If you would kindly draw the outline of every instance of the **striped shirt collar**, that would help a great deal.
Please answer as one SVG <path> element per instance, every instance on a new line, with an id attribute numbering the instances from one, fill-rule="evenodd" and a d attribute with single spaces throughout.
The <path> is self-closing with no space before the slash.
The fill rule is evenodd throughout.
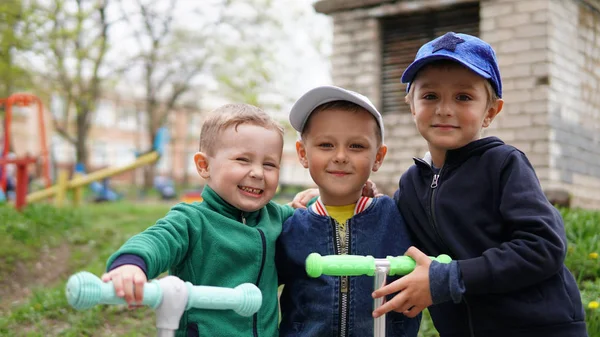
<path id="1" fill-rule="evenodd" d="M 362 212 L 369 207 L 373 200 L 372 198 L 361 196 L 357 202 L 354 211 L 354 215 L 358 214 Z M 322 216 L 329 216 L 325 206 L 322 202 L 320 197 L 309 207 L 312 211 Z"/>

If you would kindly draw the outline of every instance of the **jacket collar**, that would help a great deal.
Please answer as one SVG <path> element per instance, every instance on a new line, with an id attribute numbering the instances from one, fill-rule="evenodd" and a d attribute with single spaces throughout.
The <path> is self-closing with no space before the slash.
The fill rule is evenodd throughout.
<path id="1" fill-rule="evenodd" d="M 373 201 L 373 198 L 361 196 L 357 202 L 354 211 L 354 215 L 361 213 L 369 207 Z M 322 216 L 329 216 L 325 206 L 322 202 L 320 197 L 309 207 L 313 212 Z"/>
<path id="2" fill-rule="evenodd" d="M 446 159 L 444 165 L 454 165 L 462 163 L 467 159 L 475 155 L 478 155 L 486 151 L 491 148 L 504 145 L 504 142 L 498 138 L 493 136 L 483 138 L 473 141 L 462 147 L 457 149 L 448 150 L 446 154 Z M 417 166 L 427 166 L 429 169 L 432 165 L 432 160 L 431 155 L 428 151 L 423 158 L 413 158 Z"/>
<path id="3" fill-rule="evenodd" d="M 222 215 L 229 218 L 234 219 L 241 222 L 243 217 L 247 223 L 245 224 L 254 223 L 261 210 L 260 209 L 256 211 L 252 212 L 246 212 L 236 208 L 227 202 L 220 196 L 211 188 L 207 185 L 205 185 L 202 192 L 203 203 L 205 203 L 210 208 L 217 211 Z"/>

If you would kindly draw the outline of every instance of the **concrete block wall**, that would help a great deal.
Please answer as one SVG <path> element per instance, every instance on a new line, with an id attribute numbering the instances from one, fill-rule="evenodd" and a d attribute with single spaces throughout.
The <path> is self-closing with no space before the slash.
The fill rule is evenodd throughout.
<path id="1" fill-rule="evenodd" d="M 548 49 L 550 64 L 548 102 L 549 100 L 548 119 L 551 130 L 549 134 L 550 171 L 549 188 L 567 190 L 572 194 L 572 205 L 587 208 L 600 208 L 600 23 L 600 5 L 595 1 L 585 1 L 581 0 L 563 1 L 554 0 L 549 2 L 548 21 L 549 32 Z"/>
<path id="2" fill-rule="evenodd" d="M 538 176 L 543 183 L 549 179 L 549 126 L 547 117 L 548 101 L 549 56 L 547 51 L 548 31 L 548 13 L 549 2 L 545 0 L 533 0 L 527 1 L 508 0 L 504 1 L 482 1 L 480 7 L 480 37 L 492 45 L 496 51 L 503 83 L 503 98 L 505 103 L 503 110 L 484 135 L 494 135 L 525 152 L 536 169 Z"/>

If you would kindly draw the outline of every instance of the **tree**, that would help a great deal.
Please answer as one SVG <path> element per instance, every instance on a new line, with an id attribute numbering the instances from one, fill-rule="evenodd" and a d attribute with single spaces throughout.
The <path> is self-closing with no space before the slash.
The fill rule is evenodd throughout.
<path id="1" fill-rule="evenodd" d="M 63 115 L 52 114 L 55 130 L 76 148 L 76 161 L 87 164 L 88 157 L 87 140 L 96 104 L 102 93 L 102 86 L 111 70 L 107 70 L 106 56 L 109 49 L 108 36 L 110 23 L 107 17 L 107 6 L 111 0 L 55 0 L 47 4 L 40 4 L 37 13 L 40 24 L 38 28 L 39 34 L 36 48 L 43 61 L 37 70 L 49 85 L 48 90 L 59 94 L 64 100 L 65 111 Z"/>
<path id="2" fill-rule="evenodd" d="M 24 68 L 24 64 L 17 62 L 17 55 L 22 52 L 26 51 L 31 47 L 30 26 L 28 20 L 31 14 L 31 8 L 20 0 L 5 0 L 0 3 L 0 97 L 3 98 L 8 96 L 16 91 L 23 90 L 29 87 L 31 83 L 28 71 Z"/>
<path id="3" fill-rule="evenodd" d="M 192 89 L 201 90 L 200 75 L 208 75 L 228 89 L 220 93 L 225 97 L 259 106 L 259 95 L 270 78 L 268 63 L 270 56 L 265 50 L 269 39 L 262 41 L 253 36 L 248 36 L 247 32 L 260 26 L 264 30 L 277 25 L 277 18 L 273 15 L 269 16 L 265 15 L 272 5 L 272 0 L 230 0 L 204 1 L 203 5 L 193 10 L 189 17 L 195 21 L 196 26 L 192 28 L 178 24 L 178 6 L 182 3 L 178 0 L 160 1 L 154 0 L 148 1 L 136 0 L 135 7 L 131 8 L 131 2 L 121 1 L 122 9 L 135 38 L 138 54 L 133 55 L 133 59 L 137 61 L 140 71 L 131 73 L 140 77 L 144 87 L 144 110 L 147 115 L 147 132 L 151 144 L 158 128 L 165 124 L 168 116 Z M 144 188 L 151 188 L 155 169 L 150 167 L 145 173 Z"/>

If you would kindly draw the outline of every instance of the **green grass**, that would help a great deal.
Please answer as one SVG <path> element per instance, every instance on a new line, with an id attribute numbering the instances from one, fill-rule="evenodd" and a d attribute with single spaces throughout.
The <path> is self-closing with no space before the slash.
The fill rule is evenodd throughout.
<path id="1" fill-rule="evenodd" d="M 14 301 L 13 294 L 4 294 L 0 307 L 0 336 L 147 336 L 155 333 L 153 313 L 148 309 L 129 310 L 120 306 L 98 306 L 90 310 L 76 311 L 68 306 L 64 292 L 65 283 L 69 275 L 81 270 L 86 270 L 98 275 L 102 274 L 106 260 L 127 238 L 151 225 L 168 211 L 170 205 L 158 204 L 140 206 L 123 203 L 88 204 L 81 209 L 56 209 L 47 205 L 33 205 L 20 214 L 6 206 L 0 206 L 0 223 L 4 224 L 0 230 L 0 288 L 16 273 L 20 279 L 14 281 L 26 284 L 32 291 L 30 296 L 12 305 L 5 302 Z M 19 269 L 27 269 L 45 254 L 53 254 L 60 247 L 68 247 L 66 256 L 62 248 L 64 261 L 54 261 L 34 275 Z M 54 281 L 47 285 L 43 279 L 60 269 L 60 278 L 48 278 Z"/>
<path id="2" fill-rule="evenodd" d="M 86 270 L 97 275 L 102 274 L 106 260 L 126 239 L 151 225 L 168 211 L 170 205 L 162 203 L 139 205 L 124 203 L 87 204 L 80 209 L 67 208 L 57 209 L 47 205 L 32 205 L 22 213 L 16 212 L 13 208 L 0 205 L 0 297 L 0 336 L 151 336 L 155 334 L 155 317 L 152 311 L 145 308 L 130 310 L 123 306 L 97 306 L 89 310 L 77 311 L 68 306 L 64 293 L 65 283 L 69 275 L 81 270 Z M 600 309 L 588 308 L 589 303 L 600 300 L 600 262 L 593 253 L 600 253 L 600 212 L 577 210 L 563 210 L 569 244 L 566 264 L 578 279 L 586 311 L 589 336 L 600 336 Z M 426 311 L 419 337 L 433 337 L 438 336 Z M 14 284 L 19 285 L 14 292 L 10 290 Z"/>

